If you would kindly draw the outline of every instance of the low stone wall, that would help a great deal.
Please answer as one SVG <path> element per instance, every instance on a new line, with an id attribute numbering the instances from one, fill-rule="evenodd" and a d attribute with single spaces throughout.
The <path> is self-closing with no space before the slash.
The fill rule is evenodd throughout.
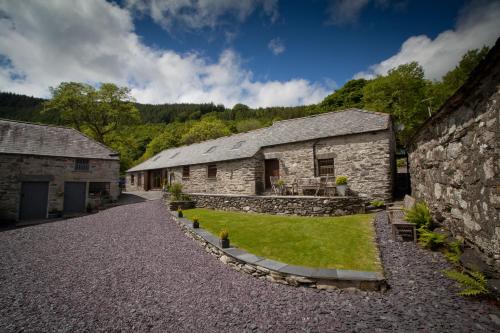
<path id="1" fill-rule="evenodd" d="M 358 197 L 319 197 L 297 196 L 246 196 L 207 194 L 189 194 L 192 200 L 196 202 L 196 207 L 201 208 L 209 208 L 214 209 L 264 213 L 281 215 L 318 216 L 337 216 L 364 213 L 365 207 L 363 199 Z"/>

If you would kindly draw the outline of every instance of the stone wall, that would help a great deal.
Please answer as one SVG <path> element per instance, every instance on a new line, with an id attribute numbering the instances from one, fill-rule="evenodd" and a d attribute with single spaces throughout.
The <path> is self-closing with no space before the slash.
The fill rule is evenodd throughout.
<path id="1" fill-rule="evenodd" d="M 142 172 L 127 173 L 126 178 L 126 191 L 144 191 L 145 189 L 145 177 L 146 171 Z M 131 181 L 132 174 L 134 177 L 134 182 L 132 185 L 132 179 Z M 139 176 L 141 179 L 140 183 L 139 181 Z"/>
<path id="2" fill-rule="evenodd" d="M 360 196 L 367 199 L 374 199 L 391 200 L 392 194 L 395 169 L 394 157 L 395 147 L 394 135 L 392 130 L 336 137 L 314 141 L 309 141 L 263 148 L 264 158 L 278 158 L 280 162 L 280 175 L 286 182 L 291 183 L 295 178 L 310 177 L 315 176 L 315 165 L 314 158 L 334 158 L 334 164 L 335 176 L 343 175 L 347 176 L 350 189 Z"/>
<path id="3" fill-rule="evenodd" d="M 6 154 L 0 154 L 0 220 L 17 220 L 20 201 L 20 194 L 22 181 L 36 181 L 38 180 L 49 181 L 48 207 L 48 211 L 63 211 L 64 189 L 64 182 L 72 181 L 77 182 L 110 182 L 110 194 L 113 199 L 117 199 L 119 192 L 118 182 L 119 172 L 119 160 L 97 160 L 91 159 L 89 162 L 89 171 L 75 171 L 75 158 Z"/>
<path id="4" fill-rule="evenodd" d="M 445 224 L 455 236 L 464 237 L 466 241 L 481 252 L 484 260 L 500 271 L 500 170 L 499 165 L 500 149 L 499 116 L 500 94 L 499 87 L 500 67 L 497 63 L 496 68 L 486 71 L 487 75 L 474 84 L 474 88 L 467 91 L 461 90 L 446 104 L 444 109 L 429 121 L 414 139 L 409 147 L 409 156 L 412 191 L 413 196 L 428 203 L 436 220 Z"/>
<path id="5" fill-rule="evenodd" d="M 365 213 L 363 200 L 358 197 L 319 197 L 289 196 L 258 196 L 236 195 L 196 194 L 190 194 L 192 200 L 196 202 L 196 208 L 208 208 L 215 209 L 263 213 L 288 215 L 311 216 L 338 216 L 361 213 Z"/>

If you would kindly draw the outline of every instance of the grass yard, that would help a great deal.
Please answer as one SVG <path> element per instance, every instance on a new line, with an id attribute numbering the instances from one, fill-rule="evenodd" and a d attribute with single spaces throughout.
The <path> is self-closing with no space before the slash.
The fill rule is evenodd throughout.
<path id="1" fill-rule="evenodd" d="M 332 268 L 371 271 L 380 271 L 381 269 L 375 242 L 374 231 L 372 223 L 373 215 L 369 214 L 364 214 L 336 217 L 312 217 L 282 216 L 236 212 L 220 211 L 205 209 L 192 209 L 184 211 L 184 216 L 191 219 L 196 216 L 200 219 L 200 227 L 205 229 L 217 236 L 221 229 L 228 229 L 231 244 L 256 255 L 295 265 L 322 268 Z"/>

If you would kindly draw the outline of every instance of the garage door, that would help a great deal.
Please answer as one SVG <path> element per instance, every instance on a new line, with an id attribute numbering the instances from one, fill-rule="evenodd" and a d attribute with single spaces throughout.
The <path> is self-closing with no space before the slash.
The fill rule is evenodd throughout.
<path id="1" fill-rule="evenodd" d="M 19 218 L 24 220 L 29 219 L 38 219 L 47 217 L 48 193 L 48 182 L 22 182 L 21 191 L 21 198 L 20 211 Z"/>
<path id="2" fill-rule="evenodd" d="M 86 190 L 86 182 L 65 182 L 64 191 L 64 213 L 70 213 L 85 212 Z"/>

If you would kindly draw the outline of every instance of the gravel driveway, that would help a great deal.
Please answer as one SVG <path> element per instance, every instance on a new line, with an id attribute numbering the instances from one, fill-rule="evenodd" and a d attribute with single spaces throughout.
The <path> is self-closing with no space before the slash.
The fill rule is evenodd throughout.
<path id="1" fill-rule="evenodd" d="M 387 293 L 334 291 L 327 292 L 304 288 L 297 288 L 271 283 L 234 271 L 203 251 L 200 246 L 182 234 L 178 226 L 171 222 L 168 214 L 159 200 L 145 202 L 112 208 L 95 215 L 8 231 L 0 233 L 0 331 L 93 331 L 106 330 L 181 332 L 242 331 L 336 331 L 437 331 L 442 332 L 499 331 L 500 311 L 485 302 L 469 300 L 456 296 L 456 286 L 438 271 L 448 266 L 441 257 L 419 249 L 409 243 L 395 243 L 388 240 L 388 227 L 383 214 L 377 217 L 382 256 L 391 288 Z"/>

